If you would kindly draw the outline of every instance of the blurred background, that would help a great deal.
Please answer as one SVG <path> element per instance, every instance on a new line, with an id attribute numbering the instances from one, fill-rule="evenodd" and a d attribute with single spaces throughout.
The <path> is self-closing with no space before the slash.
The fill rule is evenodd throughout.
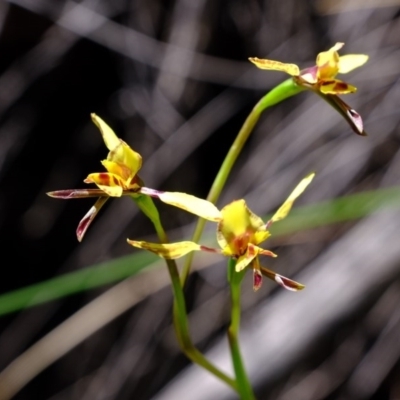
<path id="1" fill-rule="evenodd" d="M 400 83 L 400 3 L 395 0 L 309 0 L 231 0 L 227 2 L 180 0 L 83 1 L 1 0 L 0 9 L 0 228 L 3 259 L 0 294 L 122 257 L 128 264 L 130 255 L 138 252 L 126 244 L 126 238 L 153 240 L 152 227 L 127 197 L 107 202 L 81 244 L 76 241 L 76 225 L 93 204 L 93 199 L 64 201 L 48 198 L 45 193 L 52 190 L 85 187 L 83 180 L 89 173 L 101 171 L 107 152 L 97 128 L 91 122 L 89 113 L 96 112 L 145 159 L 140 175 L 147 186 L 163 190 L 184 191 L 204 198 L 244 119 L 258 100 L 287 76 L 277 72 L 261 71 L 247 61 L 248 56 L 298 63 L 301 68 L 314 65 L 316 55 L 338 42 L 346 43 L 340 54 L 369 53 L 369 63 L 342 78 L 359 88 L 357 93 L 342 98 L 362 115 L 368 138 L 357 136 L 339 114 L 312 92 L 304 92 L 264 112 L 234 169 L 218 205 L 243 197 L 254 212 L 261 216 L 276 210 L 302 177 L 314 170 L 318 176 L 296 205 L 300 207 L 360 192 L 382 190 L 400 185 Z M 273 238 L 264 246 L 279 254 L 279 259 L 263 259 L 265 266 L 307 285 L 304 291 L 290 294 L 267 279 L 259 292 L 253 293 L 250 276 L 244 281 L 242 336 L 244 358 L 259 399 L 400 399 L 400 211 L 386 207 L 355 221 L 342 221 Z M 231 390 L 188 362 L 177 347 L 171 322 L 171 291 L 163 267 L 115 285 L 104 286 L 0 317 L 0 367 L 1 371 L 40 339 L 42 344 L 32 355 L 32 374 L 25 379 L 23 368 L 0 386 L 0 398 L 6 398 L 7 386 L 22 387 L 14 399 L 203 399 L 236 399 Z M 216 362 L 231 371 L 225 332 L 230 317 L 225 259 L 197 255 L 194 264 L 198 271 L 191 275 L 186 292 L 194 342 Z M 196 218 L 179 210 L 160 204 L 161 217 L 173 240 L 189 239 Z M 88 304 L 98 307 L 61 330 L 51 343 L 42 339 Z M 85 329 L 105 314 L 113 316 L 91 335 Z M 207 232 L 212 244 L 215 225 L 209 224 Z M 51 356 L 66 345 L 65 355 Z M 65 343 L 77 336 L 71 351 Z M 360 204 L 350 211 L 357 214 Z"/>

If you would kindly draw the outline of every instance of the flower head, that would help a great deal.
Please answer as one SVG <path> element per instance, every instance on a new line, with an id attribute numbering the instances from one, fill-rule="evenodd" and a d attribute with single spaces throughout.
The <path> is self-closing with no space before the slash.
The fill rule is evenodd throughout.
<path id="1" fill-rule="evenodd" d="M 107 172 L 90 173 L 84 181 L 86 183 L 94 183 L 99 189 L 70 189 L 54 191 L 47 193 L 51 197 L 63 199 L 72 199 L 90 197 L 99 197 L 95 203 L 80 222 L 76 231 L 78 240 L 81 241 L 89 226 L 109 197 L 120 197 L 123 195 L 131 195 L 144 212 L 148 214 L 151 213 L 151 205 L 142 201 L 137 201 L 144 196 L 148 196 L 159 199 L 163 202 L 191 212 L 197 211 L 197 215 L 206 214 L 208 219 L 218 220 L 219 212 L 215 206 L 208 202 L 185 193 L 160 191 L 146 187 L 138 175 L 137 175 L 142 165 L 142 159 L 141 155 L 133 150 L 124 141 L 117 137 L 113 130 L 99 117 L 95 114 L 91 114 L 92 120 L 99 129 L 101 133 L 105 144 L 109 151 L 107 158 L 101 162 Z"/>
<path id="2" fill-rule="evenodd" d="M 141 186 L 139 177 L 137 175 L 142 165 L 142 159 L 141 155 L 130 148 L 123 140 L 118 138 L 112 129 L 100 118 L 96 114 L 91 114 L 92 119 L 101 132 L 105 144 L 109 151 L 108 155 L 106 160 L 100 161 L 108 172 L 92 173 L 83 181 L 86 183 L 94 183 L 103 191 L 109 196 L 114 197 L 121 197 L 124 191 L 137 190 Z"/>
<path id="3" fill-rule="evenodd" d="M 295 200 L 311 182 L 315 174 L 313 172 L 302 180 L 270 220 L 264 223 L 262 219 L 251 211 L 243 199 L 234 201 L 220 210 L 217 229 L 217 239 L 220 249 L 211 248 L 189 241 L 166 244 L 149 243 L 142 241 L 127 240 L 133 246 L 151 251 L 162 257 L 168 259 L 174 259 L 182 257 L 192 251 L 202 251 L 215 252 L 236 259 L 235 270 L 239 272 L 248 267 L 253 269 L 253 287 L 255 291 L 261 287 L 263 274 L 287 289 L 296 291 L 305 288 L 302 284 L 280 275 L 260 265 L 258 256 L 263 255 L 273 257 L 278 257 L 272 251 L 261 248 L 259 245 L 271 236 L 268 230 L 272 223 L 281 220 L 287 216 Z"/>
<path id="4" fill-rule="evenodd" d="M 295 64 L 289 64 L 266 59 L 252 58 L 248 59 L 259 68 L 266 70 L 275 70 L 285 72 L 292 76 L 296 83 L 308 89 L 310 89 L 324 96 L 327 96 L 326 100 L 343 114 L 352 127 L 355 132 L 360 135 L 366 135 L 363 129 L 362 120 L 358 113 L 342 101 L 337 99 L 336 95 L 354 93 L 358 88 L 336 78 L 337 74 L 342 73 L 347 73 L 361 66 L 367 62 L 369 56 L 362 54 L 352 54 L 339 56 L 338 52 L 344 45 L 344 43 L 337 43 L 327 51 L 319 53 L 316 59 L 316 65 L 302 70 Z"/>

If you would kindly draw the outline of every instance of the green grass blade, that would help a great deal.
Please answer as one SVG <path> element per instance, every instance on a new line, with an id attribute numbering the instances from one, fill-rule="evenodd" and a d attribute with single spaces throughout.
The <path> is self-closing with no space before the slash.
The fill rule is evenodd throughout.
<path id="1" fill-rule="evenodd" d="M 153 263 L 160 260 L 158 257 L 150 253 L 144 252 L 138 252 L 131 255 L 112 260 L 54 278 L 0 295 L 0 316 L 23 309 L 61 298 L 73 294 L 116 282 L 136 274 Z"/>

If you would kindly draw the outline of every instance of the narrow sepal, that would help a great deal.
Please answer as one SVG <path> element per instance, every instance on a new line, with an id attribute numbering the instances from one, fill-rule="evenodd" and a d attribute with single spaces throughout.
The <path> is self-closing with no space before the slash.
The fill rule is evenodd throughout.
<path id="1" fill-rule="evenodd" d="M 362 117 L 360 115 L 357 111 L 353 109 L 348 105 L 339 97 L 335 95 L 329 94 L 324 94 L 317 91 L 316 93 L 318 94 L 342 115 L 349 124 L 353 131 L 357 134 L 361 136 L 367 136 L 367 134 L 364 130 Z"/>
<path id="2" fill-rule="evenodd" d="M 302 284 L 288 278 L 278 274 L 264 267 L 261 267 L 261 271 L 263 275 L 273 280 L 281 286 L 288 290 L 293 291 L 298 291 L 304 289 L 305 286 Z"/>
<path id="3" fill-rule="evenodd" d="M 47 192 L 46 194 L 51 197 L 53 198 L 64 199 L 75 199 L 93 197 L 99 197 L 104 195 L 103 191 L 99 189 L 65 189 L 67 190 L 62 190 Z"/>
<path id="4" fill-rule="evenodd" d="M 76 232 L 77 238 L 79 242 L 81 242 L 89 226 L 108 199 L 110 197 L 100 197 L 96 202 L 90 209 L 82 219 L 79 223 Z"/>

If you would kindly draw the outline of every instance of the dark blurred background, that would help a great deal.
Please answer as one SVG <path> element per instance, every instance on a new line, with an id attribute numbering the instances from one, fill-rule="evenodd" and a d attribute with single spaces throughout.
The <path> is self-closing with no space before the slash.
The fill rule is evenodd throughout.
<path id="1" fill-rule="evenodd" d="M 265 112 L 235 167 L 219 205 L 244 197 L 259 216 L 276 209 L 302 177 L 314 169 L 319 175 L 297 204 L 301 205 L 327 200 L 342 195 L 400 185 L 399 129 L 400 5 L 396 0 L 374 1 L 292 0 L 168 1 L 146 0 L 83 1 L 15 0 L 0 2 L 0 227 L 3 258 L 0 294 L 132 253 L 125 238 L 151 238 L 152 227 L 127 198 L 110 201 L 99 214 L 82 243 L 76 241 L 75 228 L 94 200 L 61 201 L 46 197 L 46 191 L 86 187 L 82 180 L 91 172 L 101 171 L 100 162 L 108 153 L 89 113 L 96 112 L 145 159 L 141 175 L 148 187 L 188 192 L 204 198 L 222 161 L 244 120 L 260 97 L 287 76 L 277 72 L 260 71 L 247 61 L 247 57 L 269 58 L 311 67 L 317 54 L 338 42 L 346 43 L 340 54 L 369 53 L 370 62 L 343 79 L 358 87 L 358 93 L 343 98 L 363 116 L 368 138 L 357 137 L 341 117 L 314 93 L 303 93 Z M 399 211 L 385 209 L 361 220 L 337 224 L 270 241 L 269 246 L 280 255 L 277 260 L 265 260 L 271 268 L 306 284 L 305 292 L 289 294 L 269 281 L 255 294 L 248 279 L 243 286 L 243 353 L 259 399 L 400 399 L 400 276 Z M 233 399 L 235 394 L 188 362 L 177 347 L 171 325 L 171 294 L 168 286 L 149 295 L 40 373 L 14 397 L 24 399 Z M 224 262 L 214 258 L 204 261 L 198 256 L 195 264 L 207 263 L 211 266 L 192 275 L 187 291 L 192 331 L 197 345 L 219 364 L 230 368 L 224 333 L 228 319 L 228 299 Z M 0 369 L 4 368 L 26 349 L 109 288 L 96 289 L 0 318 Z M 190 237 L 192 216 L 160 204 L 162 218 L 173 239 L 179 240 Z"/>

